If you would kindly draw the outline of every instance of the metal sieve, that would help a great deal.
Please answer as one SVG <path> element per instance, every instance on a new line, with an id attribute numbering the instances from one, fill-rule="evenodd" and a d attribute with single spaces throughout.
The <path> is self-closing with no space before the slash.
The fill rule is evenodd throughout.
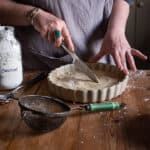
<path id="1" fill-rule="evenodd" d="M 34 129 L 41 132 L 46 132 L 51 131 L 57 128 L 62 125 L 65 121 L 67 117 L 72 111 L 76 110 L 95 111 L 104 111 L 117 110 L 125 106 L 125 104 L 123 103 L 113 102 L 109 102 L 93 104 L 86 104 L 71 108 L 69 106 L 59 99 L 53 97 L 36 95 L 30 95 L 22 97 L 21 97 L 18 102 L 21 109 L 21 115 L 26 124 L 33 129 Z"/>

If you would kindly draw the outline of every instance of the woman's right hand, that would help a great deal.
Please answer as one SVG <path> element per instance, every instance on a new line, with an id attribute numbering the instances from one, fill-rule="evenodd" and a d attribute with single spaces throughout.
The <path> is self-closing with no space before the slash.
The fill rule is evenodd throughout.
<path id="1" fill-rule="evenodd" d="M 59 47 L 61 44 L 63 40 L 67 46 L 70 50 L 74 51 L 74 46 L 72 41 L 71 38 L 69 31 L 65 23 L 62 19 L 58 18 L 57 17 L 53 15 L 48 12 L 44 11 L 45 10 L 40 9 L 37 15 L 34 19 L 33 25 L 36 30 L 40 33 L 42 37 L 46 38 L 50 41 L 53 41 L 56 47 Z M 54 33 L 56 31 L 60 31 L 61 33 L 61 37 L 57 38 L 55 38 Z"/>

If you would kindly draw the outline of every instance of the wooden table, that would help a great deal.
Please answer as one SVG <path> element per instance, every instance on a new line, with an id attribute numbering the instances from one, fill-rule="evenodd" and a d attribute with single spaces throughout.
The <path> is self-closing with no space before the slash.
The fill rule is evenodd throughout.
<path id="1" fill-rule="evenodd" d="M 4 105 L 0 105 L 0 150 L 146 150 L 150 150 L 150 85 L 150 71 L 139 71 L 131 75 L 127 90 L 120 96 L 114 99 L 114 101 L 124 102 L 128 104 L 127 108 L 121 111 L 107 112 L 87 113 L 79 112 L 72 116 L 70 116 L 62 126 L 54 131 L 43 134 L 38 134 L 32 131 L 23 121 L 20 116 L 20 110 L 16 100 Z M 48 89 L 47 80 L 45 79 L 31 88 L 22 92 L 22 95 L 33 94 L 50 95 Z M 26 80 L 31 78 L 36 74 L 34 73 L 28 72 L 24 75 Z"/>

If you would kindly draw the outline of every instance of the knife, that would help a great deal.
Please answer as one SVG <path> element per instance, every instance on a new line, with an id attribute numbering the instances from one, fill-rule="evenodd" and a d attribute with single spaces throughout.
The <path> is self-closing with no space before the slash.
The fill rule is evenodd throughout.
<path id="1" fill-rule="evenodd" d="M 88 66 L 77 56 L 75 52 L 73 52 L 66 47 L 64 43 L 62 43 L 60 47 L 64 49 L 67 53 L 69 53 L 73 59 L 73 61 L 75 65 L 75 67 L 86 75 L 93 81 L 98 83 L 99 82 L 98 78 Z"/>

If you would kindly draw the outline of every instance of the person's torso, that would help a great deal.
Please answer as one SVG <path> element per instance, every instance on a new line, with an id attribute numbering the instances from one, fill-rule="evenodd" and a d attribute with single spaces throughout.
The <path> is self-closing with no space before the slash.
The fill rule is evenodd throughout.
<path id="1" fill-rule="evenodd" d="M 94 55 L 99 51 L 105 31 L 106 31 L 106 27 L 103 26 L 108 18 L 110 14 L 113 0 L 29 0 L 31 1 L 25 0 L 17 0 L 17 2 L 28 4 L 41 8 L 64 20 L 70 32 L 73 41 L 75 45 L 77 54 L 84 60 L 88 60 L 89 57 Z M 52 58 L 52 62 L 54 62 L 53 59 L 54 59 L 58 60 L 63 59 L 63 61 L 70 61 L 70 57 L 65 58 L 67 54 L 61 49 L 55 48 L 52 43 L 48 42 L 46 39 L 42 39 L 39 33 L 35 31 L 32 27 L 19 27 L 15 29 L 17 34 L 16 34 L 22 45 L 23 51 L 23 53 L 25 57 L 29 57 L 28 54 L 34 52 L 41 55 L 48 56 Z M 31 50 L 32 46 L 36 51 Z M 36 58 L 38 59 L 41 57 L 39 56 Z"/>

